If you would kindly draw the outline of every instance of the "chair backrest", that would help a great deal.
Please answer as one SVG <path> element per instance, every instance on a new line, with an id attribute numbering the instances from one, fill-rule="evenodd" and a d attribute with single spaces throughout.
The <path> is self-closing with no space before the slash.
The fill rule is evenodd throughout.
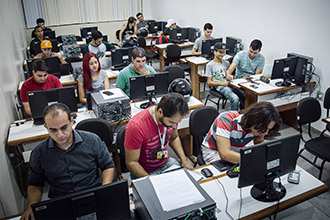
<path id="1" fill-rule="evenodd" d="M 300 126 L 314 122 L 319 120 L 321 116 L 321 106 L 319 102 L 316 98 L 311 97 L 307 97 L 299 101 L 297 108 L 297 113 L 296 111 L 297 118 L 297 122 L 299 126 Z"/>
<path id="2" fill-rule="evenodd" d="M 102 141 L 104 141 L 108 148 L 112 144 L 113 140 L 113 133 L 112 128 L 110 124 L 104 120 L 97 118 L 90 118 L 92 119 L 87 119 L 79 122 L 76 126 L 75 129 L 87 131 L 94 133 L 99 136 Z"/>
<path id="3" fill-rule="evenodd" d="M 215 119 L 219 114 L 219 113 L 214 107 L 208 106 L 204 106 L 196 109 L 191 113 L 189 120 L 189 127 L 190 133 L 193 137 L 193 155 L 198 156 L 200 152 L 200 147 L 205 136 L 206 135 Z"/>
<path id="4" fill-rule="evenodd" d="M 166 54 L 167 58 L 179 58 L 181 54 L 181 48 L 176 44 L 169 44 L 166 48 Z"/>
<path id="5" fill-rule="evenodd" d="M 116 34 L 116 39 L 119 40 L 119 36 L 120 32 L 121 29 L 120 29 L 116 31 L 115 36 Z"/>
<path id="6" fill-rule="evenodd" d="M 330 101 L 330 86 L 326 91 L 325 93 L 323 105 L 324 107 L 327 111 L 327 117 L 329 117 Z"/>
<path id="7" fill-rule="evenodd" d="M 118 150 L 119 148 L 119 156 L 120 160 L 121 168 L 123 172 L 128 172 L 128 170 L 126 166 L 125 155 L 124 140 L 125 142 L 125 131 L 126 125 L 124 125 L 120 127 L 117 133 L 116 144 Z"/>
<path id="8" fill-rule="evenodd" d="M 138 47 L 142 47 L 142 48 L 146 47 L 146 41 L 144 37 L 141 36 L 137 38 L 137 45 Z"/>
<path id="9" fill-rule="evenodd" d="M 170 84 L 174 79 L 181 78 L 185 78 L 185 74 L 183 68 L 181 66 L 177 65 L 173 65 L 165 67 L 163 71 L 167 71 L 169 72 L 168 79 L 168 83 Z"/>

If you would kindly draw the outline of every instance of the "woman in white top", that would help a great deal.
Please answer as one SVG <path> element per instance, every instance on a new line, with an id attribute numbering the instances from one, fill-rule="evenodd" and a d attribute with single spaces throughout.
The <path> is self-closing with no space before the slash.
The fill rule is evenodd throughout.
<path id="1" fill-rule="evenodd" d="M 103 70 L 101 70 L 101 66 L 98 57 L 93 53 L 89 52 L 84 55 L 83 60 L 83 73 L 79 75 L 78 80 L 77 78 L 78 84 L 78 88 L 79 98 L 80 102 L 86 104 L 87 100 L 86 96 L 91 93 L 101 91 L 99 90 L 109 89 L 110 87 L 106 72 Z"/>

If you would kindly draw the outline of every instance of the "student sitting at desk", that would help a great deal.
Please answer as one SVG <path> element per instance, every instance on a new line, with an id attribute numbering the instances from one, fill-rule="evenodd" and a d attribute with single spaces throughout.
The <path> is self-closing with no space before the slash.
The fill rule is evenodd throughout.
<path id="1" fill-rule="evenodd" d="M 179 27 L 176 23 L 176 21 L 172 18 L 170 18 L 167 23 L 165 27 L 165 30 L 163 32 L 164 35 L 169 35 L 169 31 L 173 29 L 179 28 Z"/>
<path id="2" fill-rule="evenodd" d="M 30 57 L 33 58 L 36 54 L 35 48 L 35 44 L 44 40 L 48 39 L 48 37 L 44 37 L 44 35 L 43 28 L 40 26 L 36 26 L 33 31 L 36 37 L 31 40 L 29 48 L 30 50 Z"/>
<path id="3" fill-rule="evenodd" d="M 129 17 L 128 22 L 125 24 L 123 26 L 120 31 L 119 36 L 119 46 L 121 47 L 130 46 L 134 46 L 137 44 L 136 37 L 137 32 L 136 19 L 133 17 Z"/>
<path id="4" fill-rule="evenodd" d="M 144 75 L 153 74 L 156 72 L 152 66 L 146 65 L 146 53 L 144 49 L 140 47 L 135 47 L 132 51 L 131 55 L 132 63 L 128 66 L 121 70 L 117 78 L 116 87 L 119 88 L 124 91 L 126 95 L 130 96 L 129 83 L 129 78 L 132 77 L 140 75 Z"/>
<path id="5" fill-rule="evenodd" d="M 226 52 L 226 45 L 223 43 L 216 43 L 214 46 L 214 59 L 208 63 L 207 64 L 206 66 L 205 77 L 207 77 L 207 81 L 208 85 L 213 86 L 215 86 L 217 91 L 222 94 L 225 98 L 229 99 L 231 104 L 231 110 L 233 110 L 238 111 L 239 103 L 239 97 L 233 92 L 232 87 L 228 87 L 228 81 L 226 81 L 226 71 L 230 65 L 228 61 L 226 61 L 222 60 Z"/>
<path id="6" fill-rule="evenodd" d="M 68 107 L 61 103 L 55 103 L 46 107 L 43 114 L 43 118 L 45 123 L 45 127 L 48 131 L 50 137 L 43 141 L 32 151 L 29 163 L 30 165 L 30 173 L 28 183 L 28 208 L 21 217 L 22 220 L 27 220 L 31 217 L 33 220 L 33 214 L 31 209 L 31 205 L 41 200 L 42 192 L 45 181 L 51 186 L 47 197 L 52 198 L 64 195 L 78 191 L 94 187 L 111 183 L 114 177 L 114 164 L 111 156 L 103 141 L 97 135 L 85 131 L 73 130 L 73 117 L 70 116 L 70 111 Z M 100 175 L 100 169 L 102 172 Z"/>
<path id="7" fill-rule="evenodd" d="M 20 97 L 22 101 L 25 112 L 29 115 L 31 115 L 31 112 L 28 100 L 27 93 L 33 91 L 45 90 L 47 89 L 60 88 L 62 87 L 61 83 L 57 77 L 48 73 L 48 67 L 45 62 L 45 61 L 41 59 L 39 60 L 35 60 L 32 65 L 32 70 L 33 76 L 26 80 L 23 84 L 20 93 Z"/>
<path id="8" fill-rule="evenodd" d="M 57 56 L 62 64 L 66 64 L 67 63 L 63 58 L 62 56 L 55 52 L 52 52 L 52 45 L 51 41 L 47 40 L 43 40 L 41 43 L 41 49 L 42 53 L 37 54 L 34 58 L 34 59 L 48 57 L 53 57 Z"/>
<path id="9" fill-rule="evenodd" d="M 160 101 L 156 106 L 152 106 L 136 114 L 127 124 L 125 134 L 125 154 L 127 167 L 131 173 L 131 178 L 133 179 L 150 175 L 161 173 L 168 168 L 174 165 L 180 165 L 174 158 L 170 158 L 168 150 L 169 144 L 179 158 L 181 162 L 181 166 L 185 167 L 189 169 L 193 169 L 186 157 L 183 150 L 177 128 L 178 124 L 189 111 L 187 103 L 182 95 L 178 93 L 169 93 L 162 97 Z"/>
<path id="10" fill-rule="evenodd" d="M 42 27 L 43 31 L 52 31 L 52 29 L 45 26 L 45 20 L 42 18 L 38 18 L 36 21 L 37 26 L 38 26 Z M 31 38 L 36 38 L 36 36 L 34 32 L 35 31 L 32 31 L 31 36 Z"/>
<path id="11" fill-rule="evenodd" d="M 103 36 L 101 32 L 96 30 L 92 32 L 92 39 L 90 43 L 83 46 L 82 49 L 82 51 L 83 57 L 86 53 L 91 52 L 95 54 L 100 58 L 104 57 L 107 50 L 110 50 L 116 48 L 116 49 L 120 47 L 116 46 L 115 46 L 107 42 L 103 41 Z"/>
<path id="12" fill-rule="evenodd" d="M 148 30 L 148 21 L 143 19 L 145 18 L 144 17 L 142 13 L 140 12 L 139 11 L 136 15 L 136 16 L 139 21 L 137 24 L 137 28 L 138 30 L 143 27 L 147 28 Z"/>
<path id="13" fill-rule="evenodd" d="M 244 115 L 237 112 L 236 111 L 224 112 L 219 115 L 212 124 L 208 133 L 204 139 L 201 148 L 204 161 L 208 163 L 221 159 L 233 163 L 239 163 L 240 157 L 239 150 L 251 141 L 253 140 L 255 145 L 264 141 L 264 136 L 267 135 L 271 137 L 275 135 L 279 129 L 282 120 L 280 115 L 272 104 L 268 102 L 259 102 L 249 107 Z"/>
<path id="14" fill-rule="evenodd" d="M 202 44 L 203 40 L 206 40 L 213 39 L 213 37 L 211 37 L 213 29 L 213 28 L 212 24 L 208 23 L 206 23 L 203 28 L 203 30 L 204 34 L 196 40 L 193 47 L 192 52 L 193 55 L 201 55 L 202 48 Z"/>
<path id="15" fill-rule="evenodd" d="M 87 100 L 86 96 L 90 94 L 91 93 L 106 89 L 110 89 L 110 86 L 107 73 L 103 70 L 101 70 L 101 66 L 98 57 L 93 53 L 89 52 L 84 55 L 83 60 L 83 73 L 79 75 L 77 79 L 78 83 L 78 87 L 79 99 L 81 103 L 87 104 Z"/>

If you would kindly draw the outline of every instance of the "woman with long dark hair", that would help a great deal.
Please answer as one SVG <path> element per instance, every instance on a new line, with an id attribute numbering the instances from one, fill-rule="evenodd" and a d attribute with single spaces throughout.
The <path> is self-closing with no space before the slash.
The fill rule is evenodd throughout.
<path id="1" fill-rule="evenodd" d="M 109 81 L 107 77 L 107 73 L 103 70 L 101 70 L 101 66 L 98 57 L 93 53 L 89 52 L 84 55 L 83 60 L 83 73 L 79 76 L 77 80 L 78 82 L 78 88 L 79 98 L 80 102 L 86 104 L 87 102 L 87 95 L 90 95 L 90 93 L 97 92 L 101 90 L 108 89 L 110 88 Z"/>

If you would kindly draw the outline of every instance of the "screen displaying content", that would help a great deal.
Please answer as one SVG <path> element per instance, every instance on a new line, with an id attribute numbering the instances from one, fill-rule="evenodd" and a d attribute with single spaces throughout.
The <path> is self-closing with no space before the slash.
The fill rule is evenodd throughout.
<path id="1" fill-rule="evenodd" d="M 98 30 L 98 27 L 86 27 L 84 28 L 80 28 L 80 34 L 82 38 L 87 38 L 91 36 L 93 31 Z"/>
<path id="2" fill-rule="evenodd" d="M 170 30 L 169 31 L 170 40 L 173 42 L 183 42 L 189 39 L 189 28 L 178 28 Z"/>
<path id="3" fill-rule="evenodd" d="M 111 51 L 111 65 L 114 67 L 111 69 L 116 70 L 120 70 L 124 68 L 126 66 L 130 64 L 131 60 L 131 55 L 133 48 L 134 47 L 130 47 L 126 48 L 122 48 L 116 49 Z"/>
<path id="4" fill-rule="evenodd" d="M 59 197 L 34 204 L 31 206 L 36 220 L 43 219 L 115 219 L 131 219 L 130 210 L 128 186 L 127 180 L 126 179 L 109 184 L 100 186 Z"/>
<path id="5" fill-rule="evenodd" d="M 211 57 L 213 56 L 214 46 L 215 44 L 219 42 L 221 43 L 224 40 L 221 38 L 214 38 L 216 39 L 203 40 L 202 43 L 202 52 L 201 50 L 202 56 L 207 57 Z"/>
<path id="6" fill-rule="evenodd" d="M 70 110 L 72 113 L 77 112 L 77 106 L 74 88 L 74 86 L 68 86 L 66 87 L 53 89 L 28 92 L 27 94 L 30 107 L 33 120 L 34 119 L 34 124 L 43 124 L 42 115 L 43 117 L 43 111 L 45 107 L 51 104 L 56 103 L 62 103 L 68 106 Z"/>
<path id="7" fill-rule="evenodd" d="M 44 57 L 46 58 L 41 58 L 39 59 L 43 59 L 46 63 L 48 67 L 48 74 L 50 74 L 54 75 L 59 78 L 60 78 L 61 74 L 60 73 L 60 59 L 59 61 L 58 57 Z M 37 60 L 38 59 L 34 59 L 30 60 L 27 60 L 28 71 L 28 75 L 29 77 L 33 76 L 32 67 L 33 61 Z"/>
<path id="8" fill-rule="evenodd" d="M 163 95 L 168 93 L 168 88 L 169 84 L 168 79 L 168 73 L 167 71 L 165 72 L 161 72 L 153 74 L 146 75 L 142 75 L 134 77 L 129 78 L 130 88 L 130 99 L 133 101 L 138 101 L 145 100 L 149 99 L 149 102 L 141 104 L 140 108 L 146 108 L 155 103 L 152 100 L 153 97 L 159 97 Z"/>
<path id="9" fill-rule="evenodd" d="M 64 35 L 60 38 L 62 38 L 63 45 L 70 45 L 77 44 L 77 41 L 75 36 L 74 34 L 72 35 Z"/>
<path id="10" fill-rule="evenodd" d="M 286 190 L 284 186 L 279 183 L 273 181 L 277 178 L 295 170 L 298 154 L 301 135 L 297 134 L 287 137 L 281 138 L 266 142 L 261 143 L 253 146 L 245 147 L 240 151 L 240 172 L 238 182 L 238 187 L 240 188 L 252 185 L 251 196 L 257 200 L 265 202 L 270 202 L 279 200 L 285 196 Z"/>

